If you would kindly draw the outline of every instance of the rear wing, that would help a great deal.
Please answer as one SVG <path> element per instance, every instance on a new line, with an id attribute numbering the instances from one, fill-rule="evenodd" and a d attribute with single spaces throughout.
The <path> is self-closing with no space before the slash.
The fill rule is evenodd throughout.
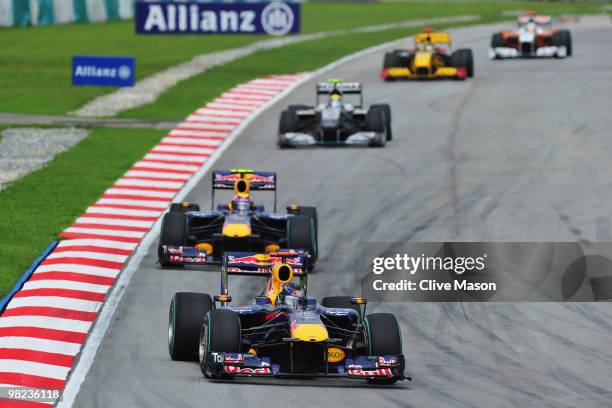
<path id="1" fill-rule="evenodd" d="M 276 204 L 277 198 L 276 194 L 277 188 L 277 173 L 273 172 L 266 172 L 254 171 L 250 169 L 232 169 L 228 171 L 219 171 L 217 170 L 212 172 L 211 207 L 213 210 L 215 207 L 215 199 L 214 201 L 215 190 L 233 190 L 236 182 L 241 179 L 248 181 L 250 191 L 274 191 L 274 211 L 276 211 Z"/>
<path id="2" fill-rule="evenodd" d="M 359 107 L 363 106 L 363 89 L 362 85 L 358 82 L 327 81 L 318 83 L 316 87 L 316 100 L 317 106 L 320 102 L 319 99 L 321 95 L 328 95 L 335 89 L 342 93 L 344 95 L 359 95 Z"/>
<path id="3" fill-rule="evenodd" d="M 362 87 L 360 83 L 356 82 L 322 82 L 317 84 L 317 94 L 328 94 L 335 89 L 339 91 L 344 94 L 362 94 Z"/>
<path id="4" fill-rule="evenodd" d="M 240 275 L 263 276 L 267 277 L 272 275 L 272 267 L 278 263 L 285 263 L 291 266 L 294 276 L 304 278 L 307 276 L 306 257 L 309 256 L 305 251 L 289 249 L 264 254 L 255 252 L 225 252 L 223 258 L 221 272 L 221 294 L 227 294 L 228 288 L 228 275 Z"/>
<path id="5" fill-rule="evenodd" d="M 433 32 L 429 33 L 423 32 L 425 33 L 419 33 L 415 35 L 415 43 L 418 44 L 427 43 L 431 43 L 435 44 L 438 43 L 451 44 L 451 38 L 450 33 L 446 32 Z"/>
<path id="6" fill-rule="evenodd" d="M 551 16 L 543 15 L 522 15 L 524 16 L 519 16 L 517 20 L 519 24 L 526 24 L 531 20 L 535 23 L 539 25 L 547 25 L 551 23 L 552 22 L 552 18 Z"/>

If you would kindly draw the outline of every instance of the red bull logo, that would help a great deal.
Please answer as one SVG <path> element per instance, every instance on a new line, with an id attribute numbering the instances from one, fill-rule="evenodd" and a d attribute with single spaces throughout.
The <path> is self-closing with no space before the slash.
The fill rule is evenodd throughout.
<path id="1" fill-rule="evenodd" d="M 215 181 L 231 181 L 233 182 L 240 179 L 242 177 L 238 174 L 234 174 L 224 175 L 216 174 L 215 177 Z"/>
<path id="2" fill-rule="evenodd" d="M 265 266 L 270 265 L 270 259 L 267 255 L 263 254 L 257 254 L 255 255 L 251 255 L 240 257 L 228 256 L 228 262 L 231 264 L 240 264 L 257 265 L 257 266 L 261 265 Z"/>
<path id="3" fill-rule="evenodd" d="M 241 264 L 261 266 L 271 266 L 277 263 L 282 263 L 283 259 L 282 257 L 270 256 L 266 254 L 257 254 L 240 257 L 232 256 L 228 256 L 228 263 L 233 264 Z M 300 256 L 287 258 L 284 261 L 284 262 L 290 265 L 302 266 L 302 261 Z"/>
<path id="4" fill-rule="evenodd" d="M 252 173 L 245 173 L 243 178 L 251 182 L 274 183 L 275 179 L 273 175 L 266 176 Z M 215 174 L 215 182 L 234 182 L 242 178 L 242 174 L 235 173 L 226 175 L 220 174 Z"/>

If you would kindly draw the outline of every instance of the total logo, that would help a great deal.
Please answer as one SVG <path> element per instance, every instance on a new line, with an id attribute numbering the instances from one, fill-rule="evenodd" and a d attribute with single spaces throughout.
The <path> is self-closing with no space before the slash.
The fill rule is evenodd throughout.
<path id="1" fill-rule="evenodd" d="M 287 4 L 278 2 L 272 2 L 265 7 L 261 15 L 261 23 L 263 28 L 266 33 L 279 36 L 287 34 L 292 28 L 294 20 L 294 15 L 292 10 Z"/>

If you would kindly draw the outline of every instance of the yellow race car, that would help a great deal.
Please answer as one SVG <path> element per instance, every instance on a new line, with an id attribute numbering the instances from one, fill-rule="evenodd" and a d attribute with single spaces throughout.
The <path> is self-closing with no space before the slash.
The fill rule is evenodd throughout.
<path id="1" fill-rule="evenodd" d="M 446 32 L 435 32 L 431 29 L 425 29 L 423 32 L 415 35 L 415 48 L 407 50 L 395 50 L 385 54 L 383 66 L 380 75 L 384 81 L 389 81 L 403 79 L 426 79 L 447 78 L 463 80 L 474 75 L 473 58 L 471 49 L 460 49 L 450 53 L 451 43 L 451 35 Z"/>

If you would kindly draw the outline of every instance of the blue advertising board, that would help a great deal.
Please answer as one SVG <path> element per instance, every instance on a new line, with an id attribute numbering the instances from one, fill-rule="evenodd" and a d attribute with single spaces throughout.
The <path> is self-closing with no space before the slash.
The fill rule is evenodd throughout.
<path id="1" fill-rule="evenodd" d="M 189 2 L 152 2 L 138 1 L 136 5 L 136 14 L 135 18 L 136 30 L 137 34 L 260 34 L 277 35 L 295 34 L 300 32 L 300 3 L 275 2 L 253 3 L 211 3 Z"/>
<path id="2" fill-rule="evenodd" d="M 72 57 L 72 84 L 76 86 L 90 85 L 101 86 L 107 86 L 126 87 L 133 86 L 135 81 L 135 61 L 133 57 L 117 56 L 84 56 L 80 55 Z"/>

